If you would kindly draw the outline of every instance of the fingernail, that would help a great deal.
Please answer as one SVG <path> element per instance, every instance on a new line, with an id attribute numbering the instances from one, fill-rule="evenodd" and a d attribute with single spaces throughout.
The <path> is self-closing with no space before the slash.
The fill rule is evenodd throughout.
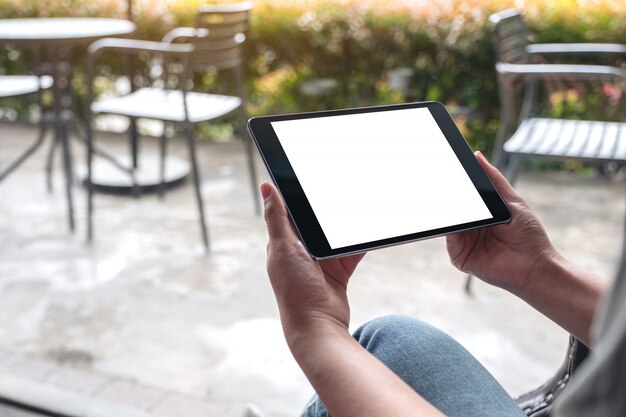
<path id="1" fill-rule="evenodd" d="M 267 183 L 263 183 L 260 185 L 260 189 L 263 199 L 266 200 L 270 197 L 271 193 L 271 188 L 269 184 Z"/>

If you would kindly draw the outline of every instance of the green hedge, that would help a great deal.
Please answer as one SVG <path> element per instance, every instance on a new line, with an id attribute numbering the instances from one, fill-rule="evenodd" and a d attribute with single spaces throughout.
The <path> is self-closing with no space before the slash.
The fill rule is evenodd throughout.
<path id="1" fill-rule="evenodd" d="M 458 114 L 457 120 L 472 146 L 490 152 L 498 121 L 498 101 L 493 48 L 487 22 L 489 13 L 513 6 L 513 1 L 495 0 L 442 0 L 438 2 L 366 0 L 301 0 L 297 1 L 257 0 L 255 4 L 249 42 L 246 74 L 250 114 L 262 114 L 390 103 L 422 99 L 442 101 Z M 526 0 L 523 7 L 530 31 L 536 42 L 619 42 L 626 38 L 626 3 L 622 0 L 586 1 Z M 111 0 L 55 0 L 44 3 L 34 0 L 0 0 L 0 17 L 55 16 L 126 16 L 125 3 Z M 133 0 L 134 18 L 138 25 L 137 38 L 158 39 L 172 27 L 192 24 L 194 12 L 202 1 L 194 0 Z M 550 95 L 551 111 L 579 115 L 595 106 L 597 112 L 605 111 L 602 89 L 572 95 L 580 88 L 569 86 L 564 93 Z M 310 97 L 301 92 L 302 82 L 317 78 L 329 78 L 337 81 L 336 91 L 324 97 Z M 390 87 L 387 71 L 404 67 L 412 68 L 415 74 L 409 91 L 399 92 Z M 6 50 L 0 62 L 9 71 L 19 70 L 24 60 Z M 206 82 L 212 82 L 212 77 L 205 77 Z"/>

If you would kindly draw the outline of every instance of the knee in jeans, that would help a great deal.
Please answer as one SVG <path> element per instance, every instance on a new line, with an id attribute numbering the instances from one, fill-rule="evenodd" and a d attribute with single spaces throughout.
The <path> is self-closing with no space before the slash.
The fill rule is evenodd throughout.
<path id="1" fill-rule="evenodd" d="M 424 349 L 429 349 L 435 346 L 449 345 L 451 343 L 455 343 L 452 338 L 445 333 L 425 322 L 407 316 L 397 315 L 392 315 L 375 319 L 362 326 L 353 334 L 357 341 L 369 351 L 375 350 L 382 345 L 392 345 L 399 349 L 406 347 L 411 346 L 413 351 L 420 346 Z"/>
<path id="2" fill-rule="evenodd" d="M 429 326 L 424 322 L 407 316 L 397 315 L 390 315 L 374 319 L 364 324 L 354 333 L 354 337 L 364 346 L 366 346 L 377 339 L 381 339 L 394 338 L 394 336 L 401 336 L 405 335 L 409 332 L 419 332 L 420 328 Z"/>

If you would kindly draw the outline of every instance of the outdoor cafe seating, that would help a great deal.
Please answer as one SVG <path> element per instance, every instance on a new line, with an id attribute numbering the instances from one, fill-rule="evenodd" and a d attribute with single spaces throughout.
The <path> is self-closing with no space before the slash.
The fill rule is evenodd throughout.
<path id="1" fill-rule="evenodd" d="M 247 119 L 243 86 L 243 48 L 249 23 L 251 4 L 246 2 L 229 5 L 204 5 L 197 12 L 195 28 L 178 27 L 166 34 L 161 42 L 155 42 L 127 39 L 102 39 L 92 44 L 88 49 L 87 70 L 88 91 L 86 108 L 87 154 L 87 174 L 86 183 L 88 188 L 87 217 L 88 240 L 93 238 L 94 187 L 92 183 L 96 136 L 92 127 L 92 117 L 104 114 L 123 116 L 133 119 L 149 119 L 161 121 L 164 127 L 159 146 L 160 153 L 158 190 L 162 194 L 168 184 L 165 175 L 167 159 L 168 126 L 176 124 L 182 127 L 188 149 L 202 240 L 208 250 L 209 242 L 203 197 L 201 191 L 201 178 L 193 132 L 193 125 L 211 121 L 238 110 L 241 125 L 239 129 L 246 140 L 245 144 L 252 192 L 257 212 L 260 211 L 251 141 L 247 140 L 245 125 Z M 111 57 L 111 52 L 130 57 L 131 67 L 137 70 L 149 68 L 141 77 L 137 71 L 127 75 L 132 86 L 129 94 L 116 97 L 98 99 L 94 97 L 93 85 L 104 56 Z M 207 70 L 221 71 L 230 70 L 232 74 L 233 95 L 215 94 L 192 90 L 194 72 L 205 74 Z M 136 147 L 133 147 L 132 164 L 125 165 L 111 156 L 107 160 L 129 175 L 135 192 L 142 191 L 134 172 L 138 167 Z M 131 141 L 136 140 L 136 132 L 130 129 Z"/>
<path id="2" fill-rule="evenodd" d="M 545 63 L 546 57 L 602 55 L 607 56 L 626 53 L 626 46 L 617 44 L 530 44 L 522 15 L 518 10 L 510 9 L 490 15 L 489 21 L 493 32 L 501 110 L 500 122 L 494 150 L 493 162 L 502 169 L 511 183 L 515 182 L 523 161 L 531 159 L 558 160 L 575 160 L 600 166 L 610 163 L 626 165 L 626 123 L 600 120 L 570 120 L 552 117 L 538 117 L 539 107 L 539 82 L 560 84 L 569 81 L 592 83 L 596 82 L 624 82 L 626 74 L 622 69 L 613 66 Z M 565 361 L 554 377 L 538 388 L 518 398 L 518 403 L 528 416 L 541 417 L 549 415 L 553 401 L 565 387 L 571 375 L 589 353 L 589 349 L 576 339 L 571 337 Z M 469 291 L 472 275 L 467 275 L 466 290 Z"/>
<path id="3" fill-rule="evenodd" d="M 545 87 L 551 84 L 563 85 L 569 81 L 588 83 L 620 83 L 626 80 L 626 73 L 620 68 L 604 65 L 592 65 L 545 63 L 546 57 L 579 56 L 599 55 L 608 56 L 626 54 L 626 45 L 591 43 L 565 44 L 530 44 L 522 14 L 513 8 L 490 15 L 490 21 L 496 54 L 496 69 L 500 102 L 500 121 L 492 158 L 494 164 L 500 168 L 510 182 L 514 183 L 521 168 L 522 162 L 533 159 L 554 160 L 574 160 L 602 167 L 612 164 L 626 165 L 626 123 L 600 120 L 568 120 L 564 118 L 536 116 L 542 109 L 538 98 L 541 81 Z M 472 276 L 467 276 L 466 291 L 469 291 Z M 621 251 L 626 251 L 626 239 Z"/>
<path id="4" fill-rule="evenodd" d="M 564 118 L 540 116 L 545 109 L 545 102 L 538 99 L 541 87 L 547 90 L 553 85 L 562 86 L 570 82 L 582 83 L 589 86 L 600 83 L 620 83 L 626 80 L 626 73 L 621 68 L 605 65 L 590 65 L 553 63 L 555 58 L 598 56 L 602 58 L 626 54 L 626 45 L 593 43 L 559 44 L 530 44 L 522 14 L 513 8 L 490 15 L 490 21 L 496 54 L 496 69 L 500 102 L 500 122 L 494 148 L 492 160 L 504 173 L 510 182 L 514 183 L 524 162 L 530 160 L 558 161 L 571 160 L 602 167 L 612 164 L 620 166 L 626 164 L 626 123 L 606 120 L 569 120 Z M 471 276 L 467 276 L 466 291 L 470 288 Z M 626 244 L 623 244 L 622 251 L 626 250 Z"/>
<path id="5" fill-rule="evenodd" d="M 133 32 L 136 27 L 133 23 L 124 19 L 94 18 L 69 18 L 44 17 L 34 18 L 0 19 L 0 45 L 32 51 L 29 64 L 40 77 L 11 79 L 1 87 L 10 94 L 16 94 L 15 86 L 22 88 L 21 95 L 25 92 L 40 92 L 44 87 L 50 89 L 52 101 L 50 111 L 40 120 L 40 138 L 8 167 L 7 174 L 19 165 L 38 148 L 45 135 L 45 128 L 50 126 L 53 133 L 53 144 L 49 153 L 46 168 L 48 175 L 48 188 L 51 189 L 51 172 L 54 150 L 58 144 L 62 151 L 62 157 L 69 229 L 73 231 L 75 227 L 73 196 L 73 165 L 70 141 L 70 130 L 76 126 L 76 109 L 75 93 L 73 89 L 74 67 L 71 63 L 73 55 L 79 47 L 106 36 L 120 36 Z M 39 94 L 39 105 L 42 102 Z"/>
<path id="6" fill-rule="evenodd" d="M 626 45 L 593 43 L 563 44 L 530 44 L 521 12 L 512 9 L 490 15 L 497 61 L 496 66 L 501 106 L 500 126 L 496 140 L 493 159 L 498 166 L 506 169 L 506 175 L 510 181 L 514 181 L 523 159 L 573 159 L 595 164 L 617 163 L 621 165 L 626 163 L 626 123 L 597 120 L 570 120 L 554 117 L 537 117 L 540 81 L 549 84 L 564 84 L 569 81 L 590 83 L 622 83 L 626 78 L 626 72 L 616 66 L 600 65 L 560 64 L 554 61 L 564 57 L 612 56 L 626 54 Z M 516 106 L 518 97 L 522 97 L 523 101 L 520 107 Z"/>
<path id="7" fill-rule="evenodd" d="M 96 163 L 106 163 L 129 179 L 128 194 L 135 195 L 155 191 L 162 196 L 170 187 L 167 171 L 173 141 L 181 137 L 186 148 L 202 243 L 208 251 L 210 244 L 210 205 L 202 191 L 202 170 L 195 133 L 200 124 L 236 119 L 238 134 L 243 138 L 249 182 L 251 192 L 257 214 L 260 209 L 252 143 L 247 136 L 244 83 L 244 47 L 250 22 L 251 3 L 202 6 L 197 11 L 194 27 L 179 27 L 166 34 L 160 42 L 121 38 L 94 39 L 88 48 L 85 66 L 87 94 L 83 110 L 85 137 L 76 142 L 79 152 L 85 152 L 86 228 L 89 241 L 97 236 L 98 180 L 94 176 Z M 490 16 L 497 58 L 496 71 L 502 109 L 493 160 L 513 183 L 527 160 L 572 160 L 604 167 L 612 164 L 623 165 L 626 161 L 626 123 L 601 120 L 569 120 L 539 115 L 538 100 L 542 83 L 557 83 L 572 79 L 576 82 L 616 83 L 625 81 L 626 71 L 611 66 L 545 63 L 548 58 L 598 53 L 603 57 L 626 53 L 626 46 L 611 44 L 530 44 L 521 12 L 508 10 Z M 585 359 L 590 349 L 571 336 L 565 360 L 555 375 L 542 386 L 516 399 L 525 414 L 532 417 L 548 417 L 554 400 L 566 386 L 572 374 Z M 162 125 L 161 135 L 157 140 L 158 173 L 154 182 L 146 186 L 138 176 L 142 155 L 153 149 L 139 149 L 137 122 L 144 118 Z M 104 150 L 100 146 L 107 138 L 96 130 L 96 118 L 111 115 L 129 119 L 128 142 L 130 151 L 127 158 Z M 36 94 L 40 99 L 42 91 L 53 88 L 56 79 L 49 76 L 0 76 L 0 98 Z M 42 117 L 35 142 L 8 164 L 0 164 L 0 183 L 43 144 L 48 126 Z M 128 91 L 121 95 L 101 94 L 99 81 L 105 78 L 128 81 Z M 207 70 L 219 84 L 219 91 L 200 90 L 200 77 L 206 77 Z M 313 95 L 325 96 L 319 83 L 304 83 L 316 86 Z M 263 415 L 260 411 L 253 409 L 247 411 L 249 417 Z M 334 82 L 327 89 L 332 95 L 337 88 Z"/>

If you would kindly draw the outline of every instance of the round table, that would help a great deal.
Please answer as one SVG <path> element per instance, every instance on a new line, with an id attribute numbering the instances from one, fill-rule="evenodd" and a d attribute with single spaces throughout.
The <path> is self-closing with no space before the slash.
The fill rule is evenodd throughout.
<path id="1" fill-rule="evenodd" d="M 0 44 L 9 44 L 21 47 L 34 49 L 44 72 L 53 78 L 52 90 L 54 99 L 53 109 L 54 141 L 62 145 L 63 160 L 68 210 L 68 218 L 70 229 L 74 230 L 73 196 L 71 187 L 73 179 L 71 155 L 67 131 L 68 125 L 71 122 L 67 116 L 72 114 L 71 101 L 72 94 L 70 90 L 72 77 L 72 65 L 64 65 L 69 59 L 71 50 L 78 46 L 87 44 L 101 38 L 128 35 L 135 31 L 136 26 L 133 22 L 122 19 L 96 18 L 21 18 L 17 19 L 0 19 Z"/>
<path id="2" fill-rule="evenodd" d="M 104 37 L 126 35 L 134 32 L 136 25 L 128 20 L 104 18 L 64 18 L 34 18 L 0 19 L 0 42 L 8 42 L 22 45 L 23 44 L 33 45 L 33 43 L 40 44 L 68 44 L 87 43 Z"/>

